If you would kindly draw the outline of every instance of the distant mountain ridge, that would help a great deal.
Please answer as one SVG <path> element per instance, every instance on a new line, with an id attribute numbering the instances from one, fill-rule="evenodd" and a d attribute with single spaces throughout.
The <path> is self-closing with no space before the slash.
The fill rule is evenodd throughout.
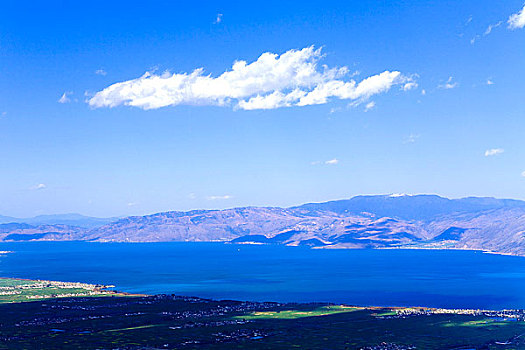
<path id="1" fill-rule="evenodd" d="M 485 210 L 507 208 L 520 207 L 525 208 L 525 201 L 509 199 L 499 199 L 487 197 L 470 197 L 458 199 L 450 199 L 434 195 L 372 195 L 368 196 L 356 196 L 347 200 L 339 200 L 320 203 L 310 203 L 295 207 L 312 210 L 320 210 L 331 211 L 339 214 L 367 212 L 380 216 L 396 217 L 401 219 L 412 220 L 427 220 L 438 216 L 462 212 L 473 212 Z"/>
<path id="2" fill-rule="evenodd" d="M 107 224 L 118 220 L 118 218 L 101 218 L 86 216 L 79 214 L 72 213 L 70 214 L 45 215 L 41 215 L 29 218 L 18 218 L 6 216 L 0 216 L 0 224 L 15 223 L 23 223 L 33 225 L 54 225 L 58 224 L 63 225 L 77 226 L 85 228 L 93 228 Z"/>
<path id="3" fill-rule="evenodd" d="M 302 245 L 319 248 L 387 248 L 440 249 L 476 249 L 525 256 L 525 201 L 505 199 L 471 197 L 459 199 L 449 199 L 435 195 L 378 195 L 374 196 L 357 196 L 350 199 L 308 204 L 288 208 L 270 207 L 248 207 L 219 210 L 196 210 L 185 212 L 170 211 L 143 216 L 131 216 L 100 225 L 100 221 L 91 227 L 69 224 L 84 218 L 62 216 L 41 218 L 32 223 L 0 224 L 0 240 L 7 241 L 58 240 L 76 240 L 110 242 L 145 242 L 178 241 L 225 242 L 244 244 L 269 244 Z"/>

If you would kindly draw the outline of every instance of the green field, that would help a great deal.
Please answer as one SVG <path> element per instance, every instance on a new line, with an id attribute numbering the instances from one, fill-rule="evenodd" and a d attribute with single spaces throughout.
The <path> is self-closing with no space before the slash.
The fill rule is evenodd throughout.
<path id="1" fill-rule="evenodd" d="M 0 278 L 0 287 L 14 287 L 24 285 L 36 284 L 37 283 L 36 281 L 26 280 L 17 279 L 7 278 Z"/>
<path id="2" fill-rule="evenodd" d="M 264 311 L 254 312 L 250 314 L 238 316 L 237 318 L 240 318 L 248 320 L 277 319 L 295 319 L 309 317 L 327 316 L 336 314 L 341 313 L 351 312 L 364 309 L 363 308 L 349 307 L 341 305 L 332 305 L 328 306 L 323 306 L 316 309 L 310 310 L 288 310 L 268 311 Z"/>
<path id="3" fill-rule="evenodd" d="M 9 303 L 26 302 L 38 300 L 43 300 L 51 298 L 68 297 L 77 297 L 100 296 L 106 295 L 108 293 L 104 291 L 89 285 L 85 288 L 77 288 L 73 282 L 70 287 L 67 283 L 62 282 L 46 281 L 36 281 L 7 278 L 0 278 L 0 304 L 5 303 Z M 42 288 L 38 286 L 43 285 Z"/>

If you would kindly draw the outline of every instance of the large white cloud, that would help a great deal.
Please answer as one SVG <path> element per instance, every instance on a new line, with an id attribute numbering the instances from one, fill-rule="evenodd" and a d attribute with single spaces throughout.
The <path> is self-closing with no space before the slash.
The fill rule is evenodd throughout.
<path id="1" fill-rule="evenodd" d="M 524 28 L 525 26 L 525 4 L 524 6 L 520 12 L 511 15 L 508 20 L 508 27 L 511 29 L 517 29 Z"/>
<path id="2" fill-rule="evenodd" d="M 282 54 L 264 53 L 255 61 L 249 64 L 245 61 L 236 61 L 231 69 L 216 77 L 205 75 L 203 68 L 197 69 L 190 73 L 172 73 L 156 74 L 149 71 L 139 78 L 114 84 L 96 93 L 88 102 L 91 107 L 113 107 L 121 105 L 135 106 L 144 109 L 155 109 L 167 106 L 186 105 L 207 105 L 230 106 L 236 108 L 249 110 L 311 105 L 328 103 L 331 98 L 363 101 L 374 95 L 388 91 L 395 85 L 400 85 L 402 90 L 407 90 L 417 85 L 412 78 L 397 71 L 386 71 L 369 77 L 358 83 L 352 79 L 347 79 L 348 71 L 347 67 L 331 68 L 317 64 L 323 56 L 320 50 L 312 46 L 298 50 L 290 50 Z"/>

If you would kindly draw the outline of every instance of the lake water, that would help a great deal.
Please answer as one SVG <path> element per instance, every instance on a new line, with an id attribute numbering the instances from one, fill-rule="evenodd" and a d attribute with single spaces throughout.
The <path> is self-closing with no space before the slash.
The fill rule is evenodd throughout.
<path id="1" fill-rule="evenodd" d="M 506 308 L 525 308 L 525 258 L 493 255 L 470 251 L 384 250 L 318 250 L 301 247 L 238 245 L 215 243 L 140 243 L 30 242 L 26 243 L 0 243 L 0 251 L 14 251 L 0 257 L 0 276 L 7 277 L 113 284 L 121 291 L 144 293 L 164 293 L 226 299 L 268 301 L 324 301 L 357 305 L 398 306 L 421 306 L 501 309 Z"/>

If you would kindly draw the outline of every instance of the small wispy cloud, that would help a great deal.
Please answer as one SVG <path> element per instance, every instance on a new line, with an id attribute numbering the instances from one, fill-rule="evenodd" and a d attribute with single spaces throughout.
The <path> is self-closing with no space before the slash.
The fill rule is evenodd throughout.
<path id="1" fill-rule="evenodd" d="M 406 144 L 411 144 L 416 142 L 420 137 L 420 135 L 418 134 L 410 134 L 404 139 L 403 143 Z"/>
<path id="2" fill-rule="evenodd" d="M 453 81 L 453 77 L 451 75 L 446 82 L 442 84 L 438 85 L 438 88 L 443 89 L 452 89 L 458 86 L 458 83 Z"/>
<path id="3" fill-rule="evenodd" d="M 222 13 L 218 13 L 215 20 L 214 24 L 218 24 L 222 22 L 223 15 Z"/>
<path id="4" fill-rule="evenodd" d="M 494 149 L 489 149 L 485 151 L 484 155 L 486 156 L 484 157 L 495 156 L 504 153 L 504 149 L 500 148 L 492 148 Z"/>
<path id="5" fill-rule="evenodd" d="M 197 198 L 197 195 L 196 194 L 192 192 L 193 193 L 189 193 L 187 196 L 188 199 L 193 200 Z"/>
<path id="6" fill-rule="evenodd" d="M 409 82 L 403 85 L 403 91 L 408 91 L 414 89 L 418 87 L 418 84 L 416 82 L 412 81 L 413 82 Z"/>
<path id="7" fill-rule="evenodd" d="M 525 172 L 524 170 L 521 174 L 521 176 L 525 177 Z"/>
<path id="8" fill-rule="evenodd" d="M 217 200 L 226 200 L 231 199 L 234 197 L 230 195 L 212 195 L 207 197 L 207 200 L 212 200 L 210 201 Z"/>
<path id="9" fill-rule="evenodd" d="M 495 84 L 492 79 L 488 78 L 490 79 L 487 79 L 486 84 L 489 85 L 494 85 Z"/>
<path id="10" fill-rule="evenodd" d="M 129 207 L 133 207 L 137 205 L 139 203 L 135 202 L 128 202 L 127 205 Z"/>
<path id="11" fill-rule="evenodd" d="M 29 187 L 29 190 L 42 190 L 47 188 L 47 185 L 43 183 L 38 183 L 40 184 L 37 184 L 33 186 Z"/>
<path id="12" fill-rule="evenodd" d="M 339 161 L 337 158 L 333 158 L 325 161 L 314 161 L 309 164 L 313 165 L 336 165 L 340 162 Z"/>
<path id="13" fill-rule="evenodd" d="M 95 71 L 96 76 L 97 75 L 106 76 L 107 74 L 107 72 L 103 69 L 99 69 Z"/>
<path id="14" fill-rule="evenodd" d="M 485 36 L 489 35 L 492 31 L 494 29 L 500 26 L 503 22 L 504 21 L 500 21 L 494 24 L 490 24 L 487 28 L 483 35 Z"/>
<path id="15" fill-rule="evenodd" d="M 58 100 L 57 102 L 63 104 L 71 102 L 71 99 L 68 97 L 70 96 L 74 93 L 70 91 L 66 91 L 68 92 L 64 92 Z"/>
<path id="16" fill-rule="evenodd" d="M 331 108 L 330 109 L 329 114 L 333 114 L 342 110 L 342 108 L 340 107 L 333 107 Z"/>
<path id="17" fill-rule="evenodd" d="M 525 4 L 522 9 L 517 13 L 513 14 L 509 17 L 507 22 L 508 24 L 508 28 L 512 30 L 516 29 L 520 29 L 525 27 Z"/>
<path id="18" fill-rule="evenodd" d="M 372 109 L 375 108 L 376 105 L 374 101 L 370 101 L 372 102 L 367 103 L 364 109 L 365 112 L 367 112 Z"/>
<path id="19" fill-rule="evenodd" d="M 494 29 L 502 25 L 503 23 L 503 21 L 499 21 L 499 22 L 493 24 L 489 24 L 486 29 L 485 32 L 481 35 L 477 35 L 470 40 L 470 43 L 473 44 L 480 39 L 487 36 L 492 33 L 493 29 Z"/>

